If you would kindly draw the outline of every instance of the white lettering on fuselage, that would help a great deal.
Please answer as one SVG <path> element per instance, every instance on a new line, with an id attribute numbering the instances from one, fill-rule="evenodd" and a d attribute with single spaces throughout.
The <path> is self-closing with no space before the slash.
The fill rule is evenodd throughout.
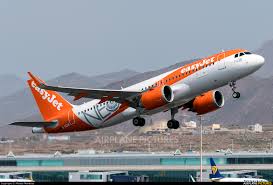
<path id="1" fill-rule="evenodd" d="M 55 100 L 56 96 L 54 94 L 52 95 L 50 94 L 45 90 L 38 87 L 37 86 L 35 82 L 33 80 L 31 83 L 32 88 L 36 90 L 42 97 L 43 100 L 47 100 L 49 103 L 53 105 L 53 107 L 57 107 L 56 108 L 59 112 L 63 106 L 63 104 L 56 99 Z"/>
<path id="2" fill-rule="evenodd" d="M 75 122 L 71 123 L 69 122 L 65 124 L 61 127 L 63 130 L 74 125 L 75 124 L 77 124 Z"/>
<path id="3" fill-rule="evenodd" d="M 181 70 L 181 74 L 182 73 L 188 72 L 192 70 L 199 69 L 199 67 L 202 67 L 210 64 L 215 62 L 215 57 L 212 57 L 208 59 L 203 59 L 201 62 L 193 64 L 193 65 L 187 67 L 183 67 Z"/>

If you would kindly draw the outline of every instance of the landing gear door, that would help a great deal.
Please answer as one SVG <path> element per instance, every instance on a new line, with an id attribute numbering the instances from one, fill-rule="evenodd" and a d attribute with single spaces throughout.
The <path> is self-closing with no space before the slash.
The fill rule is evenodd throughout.
<path id="1" fill-rule="evenodd" d="M 218 65 L 217 63 L 218 67 L 218 70 L 221 70 L 226 68 L 225 59 L 225 53 L 222 53 L 217 56 L 217 59 L 218 63 L 217 61 Z"/>

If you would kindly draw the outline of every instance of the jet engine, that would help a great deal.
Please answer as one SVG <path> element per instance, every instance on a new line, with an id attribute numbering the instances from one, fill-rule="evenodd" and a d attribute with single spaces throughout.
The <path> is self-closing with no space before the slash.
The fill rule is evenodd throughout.
<path id="1" fill-rule="evenodd" d="M 223 94 L 219 91 L 210 91 L 198 96 L 184 106 L 184 108 L 189 108 L 189 110 L 195 112 L 199 115 L 205 114 L 216 110 L 224 106 L 224 98 Z"/>
<path id="2" fill-rule="evenodd" d="M 140 100 L 141 106 L 148 110 L 151 110 L 162 106 L 173 101 L 174 97 L 173 92 L 170 86 L 165 86 L 161 87 L 160 89 L 160 87 L 153 89 L 143 93 Z"/>

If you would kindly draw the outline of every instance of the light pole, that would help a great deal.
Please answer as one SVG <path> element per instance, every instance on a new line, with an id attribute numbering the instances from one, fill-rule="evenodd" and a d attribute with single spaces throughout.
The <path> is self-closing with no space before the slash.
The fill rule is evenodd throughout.
<path id="1" fill-rule="evenodd" d="M 201 115 L 199 115 L 200 127 L 200 182 L 204 181 L 203 180 L 203 176 L 202 169 L 203 169 L 202 164 L 202 136 L 203 132 L 202 125 L 202 119 Z"/>
<path id="2" fill-rule="evenodd" d="M 272 109 L 272 119 L 271 124 L 273 124 L 273 106 L 271 107 Z"/>
<path id="3" fill-rule="evenodd" d="M 231 149 L 233 153 L 234 145 L 233 140 L 232 138 L 232 142 Z"/>

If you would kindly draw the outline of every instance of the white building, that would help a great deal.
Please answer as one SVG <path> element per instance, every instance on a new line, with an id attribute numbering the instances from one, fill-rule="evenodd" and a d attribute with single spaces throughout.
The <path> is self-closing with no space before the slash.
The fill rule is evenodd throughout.
<path id="1" fill-rule="evenodd" d="M 186 122 L 184 123 L 186 128 L 196 128 L 197 126 L 196 122 L 192 121 L 188 121 L 190 122 Z"/>
<path id="2" fill-rule="evenodd" d="M 70 140 L 70 136 L 66 135 L 54 136 L 51 135 L 47 137 L 48 141 L 55 141 L 53 140 L 58 141 L 69 141 Z"/>
<path id="3" fill-rule="evenodd" d="M 80 172 L 69 172 L 69 182 L 111 182 L 111 177 L 114 175 L 128 175 L 128 172 L 117 171 L 107 172 L 96 172 L 82 171 Z"/>
<path id="4" fill-rule="evenodd" d="M 263 126 L 261 124 L 257 123 L 254 125 L 250 125 L 249 124 L 248 129 L 254 132 L 259 133 L 263 132 Z"/>
<path id="5" fill-rule="evenodd" d="M 212 128 L 213 132 L 215 130 L 220 130 L 221 129 L 221 125 L 219 124 L 212 124 Z"/>

